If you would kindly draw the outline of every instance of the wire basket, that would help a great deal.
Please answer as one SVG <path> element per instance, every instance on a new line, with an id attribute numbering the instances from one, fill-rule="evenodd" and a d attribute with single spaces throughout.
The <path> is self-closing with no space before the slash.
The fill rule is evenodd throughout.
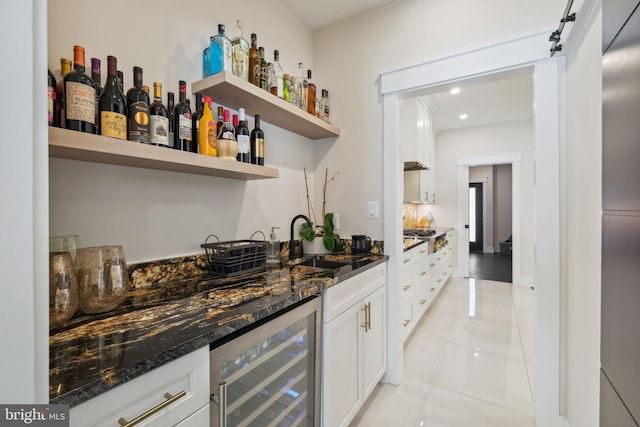
<path id="1" fill-rule="evenodd" d="M 266 261 L 266 248 L 267 244 L 264 233 L 257 231 L 247 240 L 243 240 L 227 241 L 221 242 L 216 235 L 209 235 L 201 246 L 206 252 L 209 269 L 214 274 L 226 277 L 257 271 L 264 268 Z M 258 233 L 262 234 L 263 240 L 253 240 L 253 237 Z M 217 242 L 209 242 L 210 237 L 215 237 Z"/>

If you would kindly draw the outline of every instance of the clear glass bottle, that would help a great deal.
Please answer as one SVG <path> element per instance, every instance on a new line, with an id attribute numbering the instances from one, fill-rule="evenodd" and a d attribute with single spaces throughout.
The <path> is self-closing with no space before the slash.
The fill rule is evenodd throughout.
<path id="1" fill-rule="evenodd" d="M 256 86 L 260 87 L 261 56 L 257 44 L 257 36 L 254 32 L 251 35 L 251 45 L 249 51 L 249 81 Z"/>
<path id="2" fill-rule="evenodd" d="M 211 39 L 210 49 L 211 59 L 211 75 L 224 71 L 232 72 L 232 50 L 231 41 L 226 37 L 224 24 L 218 24 L 218 34 Z"/>
<path id="3" fill-rule="evenodd" d="M 316 86 L 312 81 L 312 72 L 309 68 L 307 71 L 307 82 L 308 86 L 307 103 L 307 112 L 317 117 L 316 110 L 316 104 L 317 100 L 316 91 L 317 91 Z"/>
<path id="4" fill-rule="evenodd" d="M 264 90 L 269 90 L 269 74 L 268 65 L 265 58 L 264 48 L 259 46 L 260 64 L 260 74 L 259 79 L 260 77 L 259 86 Z"/>
<path id="5" fill-rule="evenodd" d="M 299 108 L 307 112 L 308 98 L 308 82 L 304 75 L 304 70 L 303 63 L 299 63 L 298 66 L 299 66 L 300 74 L 299 76 L 295 78 L 295 89 L 298 94 L 299 98 Z"/>
<path id="6" fill-rule="evenodd" d="M 321 105 L 321 119 L 328 123 L 331 123 L 331 107 L 329 99 L 329 95 L 328 90 L 324 89 L 322 89 L 322 98 L 320 103 Z"/>
<path id="7" fill-rule="evenodd" d="M 274 61 L 272 65 L 272 80 L 270 88 L 270 92 L 280 98 L 284 98 L 284 90 L 283 73 L 282 68 L 279 62 L 279 51 L 274 49 Z"/>
<path id="8" fill-rule="evenodd" d="M 241 20 L 237 20 L 237 26 L 239 30 L 239 36 L 234 38 L 231 42 L 232 46 L 232 68 L 233 74 L 247 81 L 249 80 L 249 51 L 250 49 L 248 41 L 243 36 L 243 24 Z"/>

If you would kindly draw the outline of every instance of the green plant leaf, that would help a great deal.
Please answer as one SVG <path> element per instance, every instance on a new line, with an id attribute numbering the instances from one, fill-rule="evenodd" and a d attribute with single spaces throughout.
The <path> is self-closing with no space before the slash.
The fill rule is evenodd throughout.
<path id="1" fill-rule="evenodd" d="M 335 241 L 334 236 L 332 233 L 331 235 L 327 233 L 323 237 L 323 241 L 324 245 L 329 251 L 333 252 L 335 248 Z"/>
<path id="2" fill-rule="evenodd" d="M 304 239 L 310 242 L 314 240 L 315 236 L 315 230 L 313 226 L 314 225 L 310 225 L 307 223 L 303 223 L 301 227 L 300 228 L 299 235 Z"/>
<path id="3" fill-rule="evenodd" d="M 328 213 L 326 214 L 325 215 L 324 221 L 325 233 L 327 235 L 333 235 L 334 228 L 333 219 L 333 213 Z"/>

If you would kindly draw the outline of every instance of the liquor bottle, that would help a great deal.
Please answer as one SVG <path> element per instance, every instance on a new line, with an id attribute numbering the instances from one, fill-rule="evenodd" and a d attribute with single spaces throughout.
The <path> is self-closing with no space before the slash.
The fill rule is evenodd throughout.
<path id="1" fill-rule="evenodd" d="M 218 33 L 211 41 L 210 47 L 211 59 L 211 75 L 216 74 L 222 71 L 232 71 L 232 52 L 231 41 L 225 36 L 225 26 L 222 24 L 218 24 Z"/>
<path id="2" fill-rule="evenodd" d="M 174 104 L 175 100 L 173 92 L 167 92 L 167 104 L 166 106 L 168 115 L 169 123 L 168 131 L 169 131 L 168 137 L 169 139 L 169 146 L 175 148 L 174 143 L 174 119 L 173 121 L 174 115 Z"/>
<path id="3" fill-rule="evenodd" d="M 209 44 L 207 45 L 203 51 L 202 58 L 203 59 L 202 66 L 202 77 L 203 79 L 211 75 L 211 50 L 210 46 L 212 42 L 213 36 L 210 36 L 209 40 Z"/>
<path id="4" fill-rule="evenodd" d="M 331 123 L 331 111 L 328 90 L 324 89 L 322 89 L 322 98 L 320 103 L 321 107 L 321 117 L 325 122 L 330 123 Z"/>
<path id="5" fill-rule="evenodd" d="M 255 124 L 254 128 L 251 132 L 250 139 L 250 155 L 252 164 L 260 165 L 264 165 L 264 134 L 260 127 L 260 115 L 255 115 Z"/>
<path id="6" fill-rule="evenodd" d="M 64 78 L 65 106 L 65 118 L 66 128 L 87 133 L 95 133 L 95 85 L 93 81 L 85 72 L 85 52 L 83 47 L 76 45 L 74 48 L 74 66 L 73 71 L 69 72 Z"/>
<path id="7" fill-rule="evenodd" d="M 308 82 L 304 76 L 303 63 L 298 64 L 300 70 L 300 74 L 295 80 L 295 87 L 298 94 L 300 100 L 299 107 L 303 110 L 307 111 L 308 99 Z"/>
<path id="8" fill-rule="evenodd" d="M 249 51 L 249 81 L 256 86 L 260 87 L 260 74 L 261 58 L 259 50 L 257 46 L 257 36 L 254 32 L 251 35 L 251 45 Z"/>
<path id="9" fill-rule="evenodd" d="M 198 135 L 199 154 L 212 156 L 217 157 L 217 145 L 216 126 L 210 106 L 211 106 L 211 98 L 208 96 L 204 96 L 204 108 L 201 119 L 200 119 Z"/>
<path id="10" fill-rule="evenodd" d="M 102 93 L 103 89 L 101 85 L 101 63 L 100 59 L 96 58 L 91 58 L 91 77 L 94 82 L 96 91 L 96 110 L 95 112 L 96 118 L 95 122 L 96 126 L 96 134 L 100 134 L 99 127 L 99 99 Z"/>
<path id="11" fill-rule="evenodd" d="M 238 115 L 237 114 L 233 114 L 235 115 L 232 115 L 232 124 L 234 128 L 234 130 L 237 130 L 237 127 L 239 123 Z M 237 137 L 237 132 L 236 135 Z"/>
<path id="12" fill-rule="evenodd" d="M 283 72 L 279 62 L 279 51 L 274 49 L 274 58 L 273 69 L 272 73 L 274 81 L 273 82 L 273 87 L 270 88 L 271 93 L 283 99 Z"/>
<path id="13" fill-rule="evenodd" d="M 260 64 L 260 87 L 264 90 L 269 90 L 268 86 L 268 82 L 269 74 L 265 57 L 264 48 L 259 46 Z"/>
<path id="14" fill-rule="evenodd" d="M 288 73 L 284 73 L 286 74 L 283 74 L 283 97 L 282 97 L 286 102 L 290 103 L 291 101 L 290 92 L 291 94 L 291 77 Z"/>
<path id="15" fill-rule="evenodd" d="M 64 85 L 64 77 L 71 71 L 72 63 L 71 59 L 65 58 L 60 58 L 61 68 L 61 78 L 56 87 L 56 99 L 57 103 L 56 108 L 56 116 L 54 122 L 58 123 L 58 127 L 65 128 L 66 126 L 65 108 Z"/>
<path id="16" fill-rule="evenodd" d="M 113 56 L 107 56 L 108 68 L 107 80 L 99 101 L 99 127 L 101 135 L 127 140 L 127 105 L 126 100 L 118 85 L 117 68 L 117 59 Z"/>
<path id="17" fill-rule="evenodd" d="M 158 82 L 154 82 L 154 101 L 150 106 L 149 112 L 150 130 L 150 143 L 158 146 L 169 147 L 169 116 L 166 108 L 162 103 L 162 85 Z"/>
<path id="18" fill-rule="evenodd" d="M 217 130 L 219 131 L 222 127 L 224 120 L 224 111 L 223 107 L 219 106 L 218 105 L 217 112 Z"/>
<path id="19" fill-rule="evenodd" d="M 195 109 L 192 113 L 192 144 L 193 152 L 198 153 L 199 151 L 199 127 L 200 121 L 203 115 L 203 99 L 202 94 L 195 94 Z"/>
<path id="20" fill-rule="evenodd" d="M 308 91 L 307 100 L 307 111 L 311 114 L 315 116 L 316 114 L 316 85 L 312 81 L 312 71 L 309 69 L 307 72 Z"/>
<path id="21" fill-rule="evenodd" d="M 178 104 L 175 105 L 173 117 L 174 141 L 174 148 L 183 151 L 193 152 L 194 150 L 192 146 L 192 122 L 191 111 L 186 102 L 186 82 L 181 80 L 179 82 L 179 97 Z"/>
<path id="22" fill-rule="evenodd" d="M 57 83 L 55 77 L 52 72 L 48 68 L 48 126 L 57 126 L 59 125 L 55 122 L 57 105 L 56 100 L 56 91 Z"/>
<path id="23" fill-rule="evenodd" d="M 233 74 L 248 82 L 249 77 L 249 43 L 243 36 L 243 24 L 241 20 L 237 20 L 237 26 L 239 30 L 239 36 L 234 38 L 231 40 L 232 48 L 232 68 Z"/>
<path id="24" fill-rule="evenodd" d="M 128 140 L 144 143 L 150 143 L 149 115 L 150 101 L 148 93 L 143 90 L 143 69 L 137 66 L 133 68 L 133 76 L 134 86 L 128 90 L 127 95 L 128 117 Z"/>
<path id="25" fill-rule="evenodd" d="M 218 130 L 217 141 L 217 153 L 219 158 L 223 159 L 236 161 L 237 151 L 237 142 L 235 136 L 235 130 L 231 122 L 229 110 L 224 110 L 223 117 L 224 117 L 222 127 Z"/>
<path id="26" fill-rule="evenodd" d="M 250 163 L 250 133 L 248 128 L 246 124 L 245 112 L 244 108 L 239 108 L 238 112 L 239 114 L 239 122 L 235 129 L 236 131 L 236 137 L 238 148 L 237 160 L 241 162 Z"/>
<path id="27" fill-rule="evenodd" d="M 124 93 L 124 75 L 122 71 L 118 70 L 117 73 L 117 79 L 118 85 L 122 93 Z"/>

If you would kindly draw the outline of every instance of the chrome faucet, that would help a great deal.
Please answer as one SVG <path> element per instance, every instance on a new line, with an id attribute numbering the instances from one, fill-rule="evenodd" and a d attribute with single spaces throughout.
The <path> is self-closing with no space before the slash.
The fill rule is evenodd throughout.
<path id="1" fill-rule="evenodd" d="M 289 257 L 289 261 L 292 261 L 295 257 L 295 250 L 294 229 L 294 223 L 299 219 L 304 219 L 310 227 L 312 227 L 312 223 L 308 217 L 302 214 L 299 214 L 294 217 L 291 222 L 290 230 L 290 234 Z"/>

